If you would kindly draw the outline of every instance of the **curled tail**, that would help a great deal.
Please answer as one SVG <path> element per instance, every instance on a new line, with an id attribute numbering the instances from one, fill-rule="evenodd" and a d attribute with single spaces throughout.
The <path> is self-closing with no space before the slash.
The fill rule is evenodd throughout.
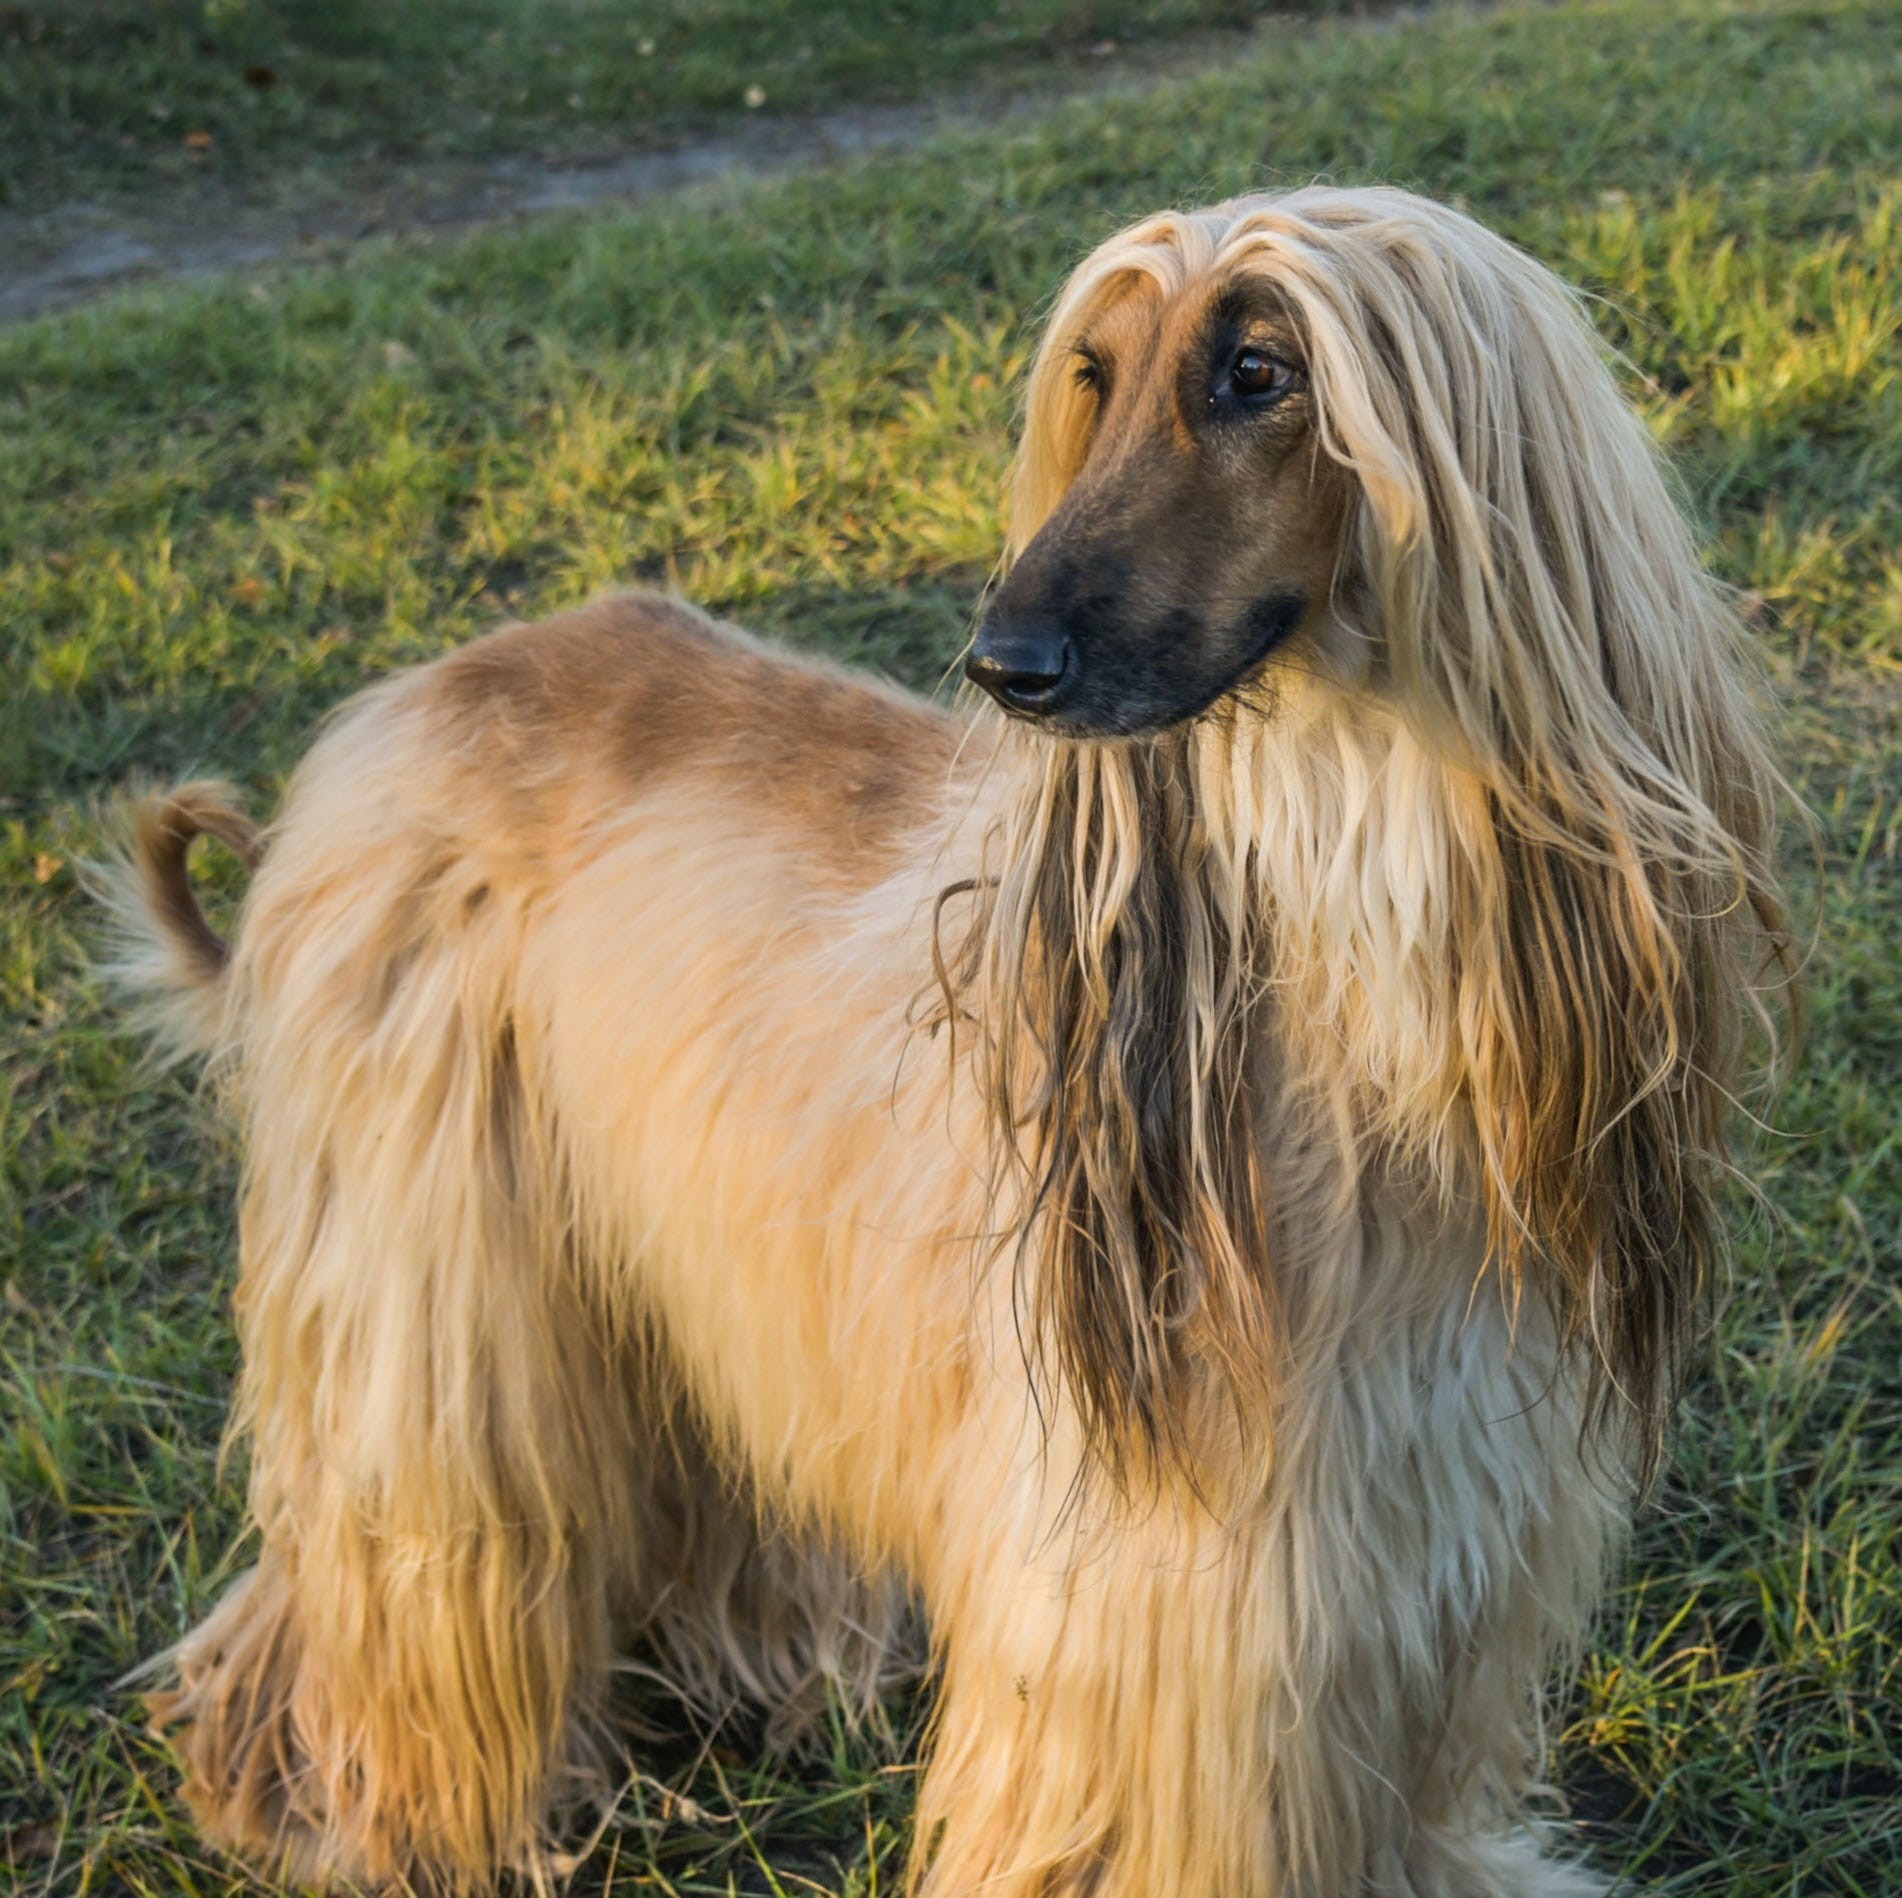
<path id="1" fill-rule="evenodd" d="M 232 788 L 201 780 L 140 800 L 130 808 L 124 838 L 117 852 L 94 870 L 92 881 L 113 916 L 117 941 L 103 969 L 132 999 L 139 1017 L 169 1058 L 210 1051 L 220 1042 L 229 948 L 204 915 L 190 881 L 186 862 L 192 841 L 204 834 L 224 844 L 251 870 L 263 857 L 260 833 L 238 807 Z"/>

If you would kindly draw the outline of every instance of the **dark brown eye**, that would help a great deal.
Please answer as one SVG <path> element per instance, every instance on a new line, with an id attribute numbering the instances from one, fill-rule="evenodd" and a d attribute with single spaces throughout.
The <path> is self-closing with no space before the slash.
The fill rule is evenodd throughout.
<path id="1" fill-rule="evenodd" d="M 1289 392 L 1299 380 L 1299 372 L 1291 365 L 1275 358 L 1260 348 L 1244 347 L 1235 354 L 1227 373 L 1227 393 L 1234 398 L 1258 406 L 1277 399 Z"/>
<path id="2" fill-rule="evenodd" d="M 1107 386 L 1107 375 L 1102 360 L 1090 349 L 1079 347 L 1073 351 L 1072 374 L 1077 386 L 1100 396 Z"/>

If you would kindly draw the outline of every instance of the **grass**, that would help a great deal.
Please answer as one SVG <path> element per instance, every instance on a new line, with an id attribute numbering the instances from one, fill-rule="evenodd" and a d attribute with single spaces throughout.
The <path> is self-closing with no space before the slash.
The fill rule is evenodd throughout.
<path id="1" fill-rule="evenodd" d="M 665 141 L 727 119 L 906 99 L 962 81 L 1031 83 L 1052 68 L 1198 29 L 1245 26 L 1260 9 L 1252 0 L 823 0 L 406 0 L 22 0 L 0 9 L 0 202 L 32 207 L 75 197 L 143 196 L 229 184 L 282 197 L 373 173 L 391 161 L 547 155 L 569 159 Z M 1333 0 L 1296 0 L 1304 10 L 1326 10 Z"/>
<path id="2" fill-rule="evenodd" d="M 231 1373 L 232 1153 L 180 1080 L 146 1075 L 81 960 L 92 925 L 71 868 L 97 842 L 99 801 L 130 778 L 222 769 L 269 795 L 328 705 L 387 668 L 631 577 L 669 582 L 758 626 L 930 685 L 952 654 L 996 544 L 1013 397 L 1037 311 L 1081 248 L 1127 214 L 1269 178 L 1381 176 L 1459 198 L 1588 288 L 1732 580 L 1751 593 L 1790 767 L 1817 812 L 1816 854 L 1792 836 L 1796 893 L 1817 934 L 1803 1065 L 1749 1166 L 1768 1211 L 1739 1210 L 1736 1292 L 1691 1397 L 1670 1476 L 1603 1615 L 1559 1728 L 1555 1773 L 1599 1862 L 1647 1890 L 1709 1898 L 1875 1898 L 1902 1888 L 1902 502 L 1902 16 L 1883 3 L 1630 3 L 1289 28 L 1270 52 L 1116 104 L 1063 108 L 1032 129 L 653 210 L 363 252 L 345 268 L 134 297 L 0 335 L 0 1035 L 0 1876 L 24 1890 L 207 1894 L 244 1888 L 179 1822 L 168 1765 L 112 1682 L 184 1628 L 232 1570 L 242 1473 L 217 1471 L 214 1446 Z M 577 1890 L 891 1892 L 903 1866 L 906 1769 L 844 1736 L 823 1759 L 772 1771 L 731 1750 L 652 1752 Z"/>

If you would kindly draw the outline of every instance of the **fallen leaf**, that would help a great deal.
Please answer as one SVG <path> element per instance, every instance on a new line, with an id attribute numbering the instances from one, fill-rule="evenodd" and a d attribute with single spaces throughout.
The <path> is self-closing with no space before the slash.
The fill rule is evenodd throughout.
<path id="1" fill-rule="evenodd" d="M 63 866 L 62 860 L 47 853 L 42 852 L 35 855 L 33 872 L 36 883 L 44 885 L 50 882 L 59 872 Z"/>
<path id="2" fill-rule="evenodd" d="M 232 589 L 233 597 L 244 605 L 254 607 L 262 603 L 267 591 L 264 581 L 255 576 L 248 576 L 236 583 Z"/>
<path id="3" fill-rule="evenodd" d="M 184 135 L 183 143 L 187 149 L 197 152 L 209 151 L 214 145 L 214 135 L 208 130 L 193 130 Z"/>

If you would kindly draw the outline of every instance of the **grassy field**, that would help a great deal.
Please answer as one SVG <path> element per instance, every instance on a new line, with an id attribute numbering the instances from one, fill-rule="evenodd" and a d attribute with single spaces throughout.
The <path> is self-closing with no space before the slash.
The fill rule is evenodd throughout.
<path id="1" fill-rule="evenodd" d="M 128 298 L 0 336 L 0 1547 L 0 1888 L 203 1894 L 244 1888 L 178 1821 L 169 1766 L 114 1679 L 187 1626 L 233 1569 L 241 1474 L 214 1464 L 229 1376 L 232 1154 L 180 1078 L 151 1078 L 82 967 L 91 921 L 72 868 L 97 843 L 99 803 L 129 779 L 217 769 L 270 794 L 325 709 L 362 681 L 482 630 L 633 578 L 672 584 L 755 625 L 930 686 L 955 651 L 996 544 L 1014 393 L 1039 310 L 1079 251 L 1127 215 L 1263 180 L 1382 177 L 1459 199 L 1588 287 L 1732 579 L 1751 593 L 1790 767 L 1817 812 L 1817 851 L 1792 832 L 1795 894 L 1815 929 L 1811 1030 L 1797 1077 L 1748 1167 L 1766 1210 L 1739 1209 L 1736 1293 L 1692 1396 L 1673 1466 L 1566 1704 L 1554 1765 L 1584 1845 L 1639 1890 L 1749 1898 L 1902 1892 L 1902 551 L 1902 15 L 1888 4 L 1596 4 L 1287 28 L 1271 51 L 1116 105 L 1063 108 L 1031 130 L 650 211 L 365 250 L 346 268 Z M 903 1870 L 906 1766 L 842 1736 L 827 1758 L 764 1772 L 739 1742 L 701 1755 L 651 1750 L 577 1891 L 891 1893 Z"/>
<path id="2" fill-rule="evenodd" d="M 281 197 L 359 178 L 395 161 L 533 155 L 572 159 L 665 141 L 725 119 L 899 100 L 961 82 L 1030 83 L 1058 68 L 1102 61 L 1193 29 L 1244 26 L 1262 9 L 1250 0 L 823 0 L 405 0 L 22 0 L 0 8 L 0 206 L 232 186 Z M 1294 0 L 1298 11 L 1327 11 L 1341 0 Z"/>

